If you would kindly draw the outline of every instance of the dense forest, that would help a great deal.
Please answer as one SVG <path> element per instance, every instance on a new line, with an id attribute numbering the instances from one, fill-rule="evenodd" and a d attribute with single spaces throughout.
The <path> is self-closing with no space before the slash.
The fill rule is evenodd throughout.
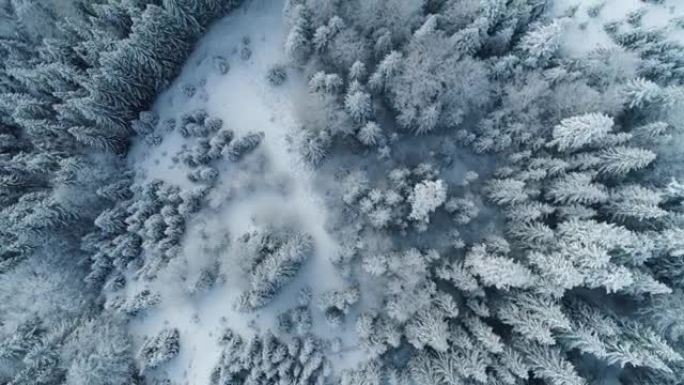
<path id="1" fill-rule="evenodd" d="M 684 385 L 684 49 L 684 5 L 674 0 L 19 0 L 0 0 L 0 337 L 0 384 L 177 385 L 328 385 Z"/>

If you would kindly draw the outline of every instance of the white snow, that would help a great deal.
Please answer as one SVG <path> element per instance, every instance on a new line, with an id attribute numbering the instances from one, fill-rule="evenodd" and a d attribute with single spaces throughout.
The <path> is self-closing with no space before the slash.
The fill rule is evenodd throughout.
<path id="1" fill-rule="evenodd" d="M 668 28 L 668 37 L 684 43 L 684 30 L 680 27 L 673 26 L 671 21 L 676 18 L 684 16 L 684 2 L 677 0 L 667 0 L 662 4 L 645 3 L 641 0 L 553 0 L 550 5 L 549 14 L 555 17 L 567 16 L 567 11 L 574 7 L 578 7 L 572 18 L 565 19 L 562 46 L 564 52 L 572 56 L 581 56 L 597 48 L 612 48 L 616 47 L 602 27 L 607 23 L 624 20 L 630 13 L 641 9 L 645 11 L 642 21 L 644 28 Z M 596 17 L 590 17 L 587 12 L 591 8 L 601 4 L 602 8 Z"/>
<path id="2" fill-rule="evenodd" d="M 252 132 L 264 132 L 263 144 L 238 165 L 224 160 L 217 166 L 220 172 L 219 182 L 210 194 L 208 207 L 203 208 L 188 224 L 181 257 L 168 266 L 151 285 L 163 296 L 160 304 L 132 321 L 131 331 L 139 344 L 145 336 L 152 335 L 164 327 L 177 327 L 181 332 L 181 350 L 179 356 L 158 370 L 158 374 L 170 378 L 174 383 L 205 384 L 221 353 L 216 339 L 224 327 L 229 327 L 246 336 L 274 327 L 278 313 L 294 306 L 296 294 L 301 287 L 310 286 L 315 296 L 329 289 L 348 286 L 330 261 L 339 252 L 340 244 L 326 231 L 327 211 L 313 182 L 314 174 L 291 147 L 289 138 L 299 129 L 294 102 L 305 91 L 306 83 L 297 72 L 289 70 L 286 84 L 274 88 L 264 77 L 273 64 L 287 62 L 282 49 L 285 31 L 281 15 L 284 1 L 253 0 L 247 3 L 214 25 L 201 40 L 179 77 L 169 89 L 160 96 L 154 108 L 162 121 L 199 108 L 205 108 L 210 117 L 218 117 L 239 137 Z M 283 289 L 271 304 L 253 313 L 240 313 L 231 306 L 246 283 L 238 267 L 239 251 L 232 247 L 236 238 L 248 231 L 274 223 L 293 226 L 314 237 L 314 256 L 304 265 L 294 281 Z M 175 131 L 165 134 L 160 146 L 151 146 L 141 141 L 135 145 L 129 157 L 132 166 L 136 169 L 140 183 L 158 178 L 186 189 L 194 185 L 185 177 L 188 170 L 182 163 L 174 164 L 171 159 L 188 140 Z M 343 352 L 330 358 L 337 371 L 355 365 L 365 357 L 357 346 L 352 317 L 338 329 L 332 329 L 325 321 L 321 312 L 313 305 L 313 334 L 326 339 L 339 338 L 343 341 Z M 204 295 L 190 296 L 182 290 L 181 276 L 191 276 L 217 260 L 226 279 Z M 217 55 L 227 58 L 232 69 L 222 76 L 214 66 L 213 59 Z M 244 37 L 249 37 L 252 56 L 246 61 L 239 56 Z M 181 91 L 186 84 L 197 85 L 197 94 L 190 98 Z M 206 248 L 219 243 L 228 238 L 228 246 L 212 254 Z M 142 284 L 130 283 L 129 290 Z"/>

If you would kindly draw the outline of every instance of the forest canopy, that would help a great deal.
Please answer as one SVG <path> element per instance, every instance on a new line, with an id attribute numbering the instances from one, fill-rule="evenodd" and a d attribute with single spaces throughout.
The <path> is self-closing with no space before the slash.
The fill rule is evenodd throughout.
<path id="1" fill-rule="evenodd" d="M 0 0 L 0 299 L 0 383 L 18 385 L 242 384 L 535 385 L 679 385 L 684 375 L 684 133 L 684 5 L 675 0 L 95 0 Z"/>

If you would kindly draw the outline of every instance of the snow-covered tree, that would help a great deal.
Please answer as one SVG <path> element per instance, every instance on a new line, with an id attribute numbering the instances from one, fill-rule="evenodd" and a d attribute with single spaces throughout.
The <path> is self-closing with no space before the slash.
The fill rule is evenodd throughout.
<path id="1" fill-rule="evenodd" d="M 360 85 L 355 81 L 350 87 L 345 97 L 345 108 L 353 119 L 358 122 L 364 121 L 372 115 L 372 107 L 370 94 L 364 92 Z"/>
<path id="2" fill-rule="evenodd" d="M 525 183 L 521 181 L 510 178 L 504 179 L 494 179 L 489 182 L 485 191 L 491 200 L 500 205 L 520 203 L 524 202 L 529 198 L 525 190 Z"/>
<path id="3" fill-rule="evenodd" d="M 554 385 L 582 385 L 586 384 L 586 380 L 579 376 L 572 364 L 565 359 L 557 348 L 544 345 L 532 345 L 524 348 L 524 352 L 526 359 L 530 366 L 531 370 L 536 376 L 545 380 Z"/>
<path id="4" fill-rule="evenodd" d="M 299 62 L 305 61 L 310 53 L 311 47 L 310 36 L 309 17 L 306 8 L 301 5 L 297 5 L 290 11 L 289 18 L 292 26 L 285 42 L 285 50 L 293 59 Z"/>
<path id="5" fill-rule="evenodd" d="M 439 207 L 446 201 L 447 193 L 447 188 L 445 184 L 442 180 L 438 180 L 434 181 L 424 181 L 415 185 L 412 193 L 408 199 L 411 204 L 411 211 L 409 215 L 410 219 L 421 222 L 429 222 L 429 215 Z"/>
<path id="6" fill-rule="evenodd" d="M 175 357 L 178 353 L 180 349 L 179 339 L 180 335 L 178 329 L 164 329 L 156 335 L 148 339 L 139 350 L 138 355 L 138 359 L 140 360 L 141 372 L 146 370 L 155 368 L 167 362 Z"/>
<path id="7" fill-rule="evenodd" d="M 550 24 L 538 26 L 526 34 L 522 39 L 520 43 L 520 48 L 527 53 L 530 60 L 543 64 L 552 58 L 558 51 L 560 47 L 560 41 L 563 28 L 563 21 L 554 20 Z"/>
<path id="8" fill-rule="evenodd" d="M 564 176 L 556 180 L 550 184 L 549 189 L 546 194 L 549 199 L 555 203 L 570 204 L 591 204 L 603 202 L 607 200 L 609 196 L 604 186 L 592 181 L 592 175 L 588 173 L 569 173 Z"/>
<path id="9" fill-rule="evenodd" d="M 437 351 L 446 351 L 449 346 L 447 341 L 448 331 L 448 324 L 441 314 L 426 309 L 417 313 L 408 323 L 406 327 L 406 335 L 408 340 L 415 348 L 419 349 L 428 346 Z"/>
<path id="10" fill-rule="evenodd" d="M 134 370 L 132 357 L 130 353 L 131 347 L 125 331 L 125 326 L 118 317 L 87 321 L 75 331 L 75 338 L 65 346 L 65 356 L 74 356 L 66 374 L 66 384 L 72 385 L 99 384 L 124 385 L 133 381 Z"/>
<path id="11" fill-rule="evenodd" d="M 403 58 L 401 53 L 394 51 L 388 54 L 379 64 L 375 72 L 370 76 L 369 83 L 374 89 L 382 89 L 398 72 Z"/>
<path id="12" fill-rule="evenodd" d="M 600 162 L 599 165 L 599 172 L 615 176 L 623 176 L 628 173 L 646 167 L 655 160 L 656 154 L 651 151 L 637 148 L 620 146 L 602 151 L 599 155 Z"/>
<path id="13" fill-rule="evenodd" d="M 484 245 L 476 245 L 466 254 L 465 265 L 473 275 L 477 276 L 484 285 L 506 290 L 510 288 L 523 288 L 530 287 L 534 282 L 535 278 L 531 271 L 523 265 L 512 260 L 504 256 L 494 255 L 489 255 Z"/>
<path id="14" fill-rule="evenodd" d="M 247 247 L 246 272 L 249 277 L 249 287 L 243 293 L 239 300 L 239 307 L 244 310 L 255 309 L 266 305 L 278 292 L 284 286 L 296 275 L 300 267 L 310 256 L 312 249 L 310 236 L 303 234 L 248 234 L 244 237 Z"/>
<path id="15" fill-rule="evenodd" d="M 360 142 L 367 146 L 373 146 L 378 145 L 383 138 L 382 131 L 381 127 L 377 123 L 370 121 L 358 130 L 357 137 Z"/>
<path id="16" fill-rule="evenodd" d="M 612 216 L 620 220 L 633 219 L 640 221 L 652 220 L 666 217 L 669 213 L 660 207 L 663 202 L 663 197 L 659 192 L 637 185 L 627 185 L 611 193 L 611 199 L 607 206 Z"/>
<path id="17" fill-rule="evenodd" d="M 576 150 L 588 145 L 600 145 L 612 130 L 613 126 L 613 119 L 607 116 L 600 114 L 591 113 L 562 120 L 560 124 L 554 127 L 553 134 L 553 140 L 548 144 L 557 146 L 560 151 L 572 150 Z"/>

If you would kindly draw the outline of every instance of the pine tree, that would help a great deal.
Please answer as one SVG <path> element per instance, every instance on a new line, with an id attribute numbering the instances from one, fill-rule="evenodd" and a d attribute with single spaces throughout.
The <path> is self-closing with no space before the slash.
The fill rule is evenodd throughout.
<path id="1" fill-rule="evenodd" d="M 408 340 L 416 349 L 421 349 L 426 345 L 437 351 L 445 352 L 449 346 L 447 341 L 448 329 L 448 323 L 443 319 L 439 313 L 433 312 L 428 310 L 424 310 L 417 313 L 408 323 L 405 332 Z"/>
<path id="2" fill-rule="evenodd" d="M 470 316 L 465 320 L 464 325 L 477 342 L 483 345 L 486 350 L 493 354 L 501 354 L 504 350 L 504 345 L 501 340 L 501 337 L 495 333 L 492 327 L 486 324 L 478 317 L 474 316 Z"/>
<path id="3" fill-rule="evenodd" d="M 413 191 L 408 200 L 411 204 L 411 211 L 408 218 L 421 222 L 429 222 L 429 214 L 433 212 L 446 201 L 446 194 L 447 188 L 442 180 L 438 180 L 436 181 L 424 181 L 415 185 Z"/>
<path id="4" fill-rule="evenodd" d="M 607 207 L 612 216 L 618 220 L 635 219 L 638 221 L 652 220 L 666 217 L 669 213 L 660 207 L 663 202 L 661 194 L 656 191 L 636 185 L 627 185 L 611 193 L 611 199 Z"/>
<path id="5" fill-rule="evenodd" d="M 642 108 L 662 100 L 663 94 L 661 87 L 651 81 L 642 78 L 638 78 L 629 81 L 626 85 L 623 92 L 627 98 L 627 103 L 630 108 Z"/>
<path id="6" fill-rule="evenodd" d="M 357 61 L 350 67 L 349 74 L 348 76 L 351 81 L 357 81 L 361 82 L 366 75 L 366 66 L 363 62 Z"/>
<path id="7" fill-rule="evenodd" d="M 569 173 L 564 176 L 555 180 L 551 183 L 547 192 L 546 197 L 555 203 L 566 204 L 593 204 L 603 202 L 607 200 L 609 196 L 604 186 L 593 182 L 591 173 Z"/>
<path id="8" fill-rule="evenodd" d="M 613 126 L 613 119 L 605 115 L 592 113 L 562 120 L 560 124 L 554 127 L 553 134 L 553 140 L 548 143 L 549 146 L 557 146 L 560 151 L 577 150 L 588 145 L 600 145 L 602 142 L 612 130 Z"/>
<path id="9" fill-rule="evenodd" d="M 494 202 L 499 205 L 514 204 L 525 202 L 529 198 L 525 190 L 525 183 L 521 181 L 510 178 L 504 179 L 494 179 L 488 182 L 488 184 L 485 189 L 487 196 Z"/>
<path id="10" fill-rule="evenodd" d="M 380 126 L 375 122 L 369 121 L 364 126 L 359 129 L 357 136 L 360 142 L 367 146 L 375 146 L 379 144 L 383 139 L 382 130 Z"/>
<path id="11" fill-rule="evenodd" d="M 562 312 L 561 307 L 556 300 L 542 294 L 535 294 L 518 292 L 503 298 L 501 303 L 497 305 L 496 313 L 501 321 L 512 326 L 514 332 L 519 334 L 533 344 L 535 341 L 544 345 L 554 345 L 556 341 L 553 331 L 561 331 L 571 329 L 571 324 L 566 315 Z"/>
<path id="12" fill-rule="evenodd" d="M 649 150 L 622 146 L 604 150 L 599 154 L 600 164 L 598 169 L 602 173 L 613 176 L 623 176 L 629 172 L 645 168 L 655 160 L 656 154 Z"/>
<path id="13" fill-rule="evenodd" d="M 290 14 L 290 22 L 292 26 L 285 42 L 285 51 L 296 61 L 302 63 L 307 59 L 311 49 L 311 44 L 309 36 L 309 23 L 307 11 L 303 5 L 296 5 L 292 10 Z"/>
<path id="14" fill-rule="evenodd" d="M 520 47 L 529 57 L 529 59 L 542 65 L 549 61 L 557 52 L 560 47 L 560 38 L 563 28 L 562 22 L 555 20 L 548 25 L 540 25 L 526 34 L 522 39 L 520 43 Z"/>
<path id="15" fill-rule="evenodd" d="M 357 122 L 363 122 L 371 116 L 372 112 L 371 95 L 363 91 L 360 85 L 356 81 L 350 86 L 345 98 L 345 108 L 352 118 Z"/>
<path id="16" fill-rule="evenodd" d="M 156 335 L 145 342 L 138 352 L 138 357 L 141 361 L 141 373 L 148 369 L 153 369 L 167 362 L 175 357 L 178 353 L 180 349 L 179 338 L 180 340 L 180 332 L 176 329 L 164 329 Z"/>
<path id="17" fill-rule="evenodd" d="M 271 239 L 277 242 L 278 247 L 266 256 L 262 256 L 264 259 L 251 266 L 247 272 L 250 278 L 250 288 L 244 292 L 239 300 L 240 308 L 247 310 L 261 307 L 265 305 L 276 295 L 278 291 L 294 277 L 302 265 L 310 255 L 312 246 L 310 236 L 299 234 L 292 234 L 290 239 L 284 240 Z M 267 241 L 268 237 L 262 240 Z"/>
<path id="18" fill-rule="evenodd" d="M 426 107 L 421 110 L 417 119 L 417 125 L 416 132 L 420 134 L 427 133 L 433 130 L 437 127 L 441 113 L 441 109 L 439 105 L 433 104 Z"/>
<path id="19" fill-rule="evenodd" d="M 504 256 L 490 255 L 482 244 L 473 247 L 466 255 L 465 265 L 473 275 L 477 276 L 484 285 L 496 287 L 498 289 L 507 290 L 511 288 L 525 288 L 533 285 L 535 277 L 526 267 Z"/>
<path id="20" fill-rule="evenodd" d="M 397 74 L 400 68 L 403 57 L 401 53 L 394 51 L 392 51 L 379 63 L 375 71 L 371 76 L 369 80 L 369 85 L 374 89 L 383 89 L 390 80 Z"/>
<path id="21" fill-rule="evenodd" d="M 571 363 L 565 359 L 559 349 L 543 345 L 533 345 L 523 348 L 524 353 L 533 373 L 538 377 L 543 379 L 554 385 L 583 385 L 587 382 L 578 375 L 576 370 Z"/>

